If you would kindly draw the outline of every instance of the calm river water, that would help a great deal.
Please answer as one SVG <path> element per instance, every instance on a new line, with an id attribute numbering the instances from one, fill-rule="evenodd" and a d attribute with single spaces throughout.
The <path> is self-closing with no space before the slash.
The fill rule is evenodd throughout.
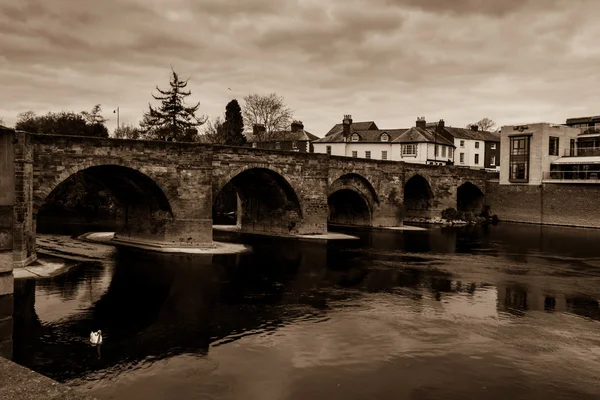
<path id="1" fill-rule="evenodd" d="M 114 262 L 84 264 L 55 279 L 17 281 L 15 295 L 14 360 L 39 372 L 102 399 L 499 399 L 599 399 L 600 391 L 600 231 L 505 224 L 487 228 L 451 229 L 431 228 L 425 231 L 347 231 L 360 236 L 360 240 L 321 243 L 259 238 L 242 239 L 255 249 L 252 254 L 217 256 L 176 256 L 121 249 L 114 252 Z M 89 331 L 102 329 L 105 343 L 98 349 L 89 345 Z"/>

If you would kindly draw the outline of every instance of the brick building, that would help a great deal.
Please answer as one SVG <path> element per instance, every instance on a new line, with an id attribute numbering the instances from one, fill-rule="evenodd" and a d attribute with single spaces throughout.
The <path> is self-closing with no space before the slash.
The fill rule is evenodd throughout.
<path id="1" fill-rule="evenodd" d="M 252 134 L 246 134 L 247 141 L 247 145 L 254 148 L 300 152 L 307 153 L 314 153 L 314 148 L 312 142 L 320 138 L 305 130 L 302 121 L 293 121 L 290 126 L 290 130 L 274 132 L 267 134 L 264 124 L 254 124 Z"/>

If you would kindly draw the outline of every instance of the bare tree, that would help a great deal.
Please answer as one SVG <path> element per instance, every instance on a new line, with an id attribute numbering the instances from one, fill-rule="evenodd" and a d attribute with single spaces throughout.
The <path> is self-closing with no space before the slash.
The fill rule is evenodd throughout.
<path id="1" fill-rule="evenodd" d="M 224 119 L 220 116 L 213 119 L 210 119 L 206 121 L 200 142 L 209 143 L 222 144 L 224 140 L 224 136 L 222 134 Z"/>
<path id="2" fill-rule="evenodd" d="M 0 117 L 0 126 L 4 126 L 4 121 L 2 117 Z"/>
<path id="3" fill-rule="evenodd" d="M 244 97 L 245 105 L 243 109 L 244 124 L 247 129 L 251 129 L 256 124 L 260 124 L 264 125 L 265 129 L 257 139 L 260 141 L 268 140 L 273 137 L 274 133 L 284 130 L 288 128 L 293 117 L 293 111 L 285 105 L 283 97 L 279 96 L 275 93 L 267 95 L 251 94 Z"/>
<path id="4" fill-rule="evenodd" d="M 114 130 L 114 137 L 118 139 L 140 139 L 142 135 L 141 129 L 135 126 L 131 125 L 122 125 Z"/>
<path id="5" fill-rule="evenodd" d="M 482 131 L 491 131 L 496 125 L 496 123 L 492 120 L 486 117 L 473 124 L 469 124 L 468 123 L 467 128 L 471 128 L 471 126 L 476 126 Z"/>

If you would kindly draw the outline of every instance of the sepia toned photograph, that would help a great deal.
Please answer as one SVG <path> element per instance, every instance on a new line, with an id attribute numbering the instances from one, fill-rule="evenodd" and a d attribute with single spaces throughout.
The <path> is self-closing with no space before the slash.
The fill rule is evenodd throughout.
<path id="1" fill-rule="evenodd" d="M 587 0 L 0 0 L 0 400 L 549 400 L 600 400 L 600 100 L 600 1 Z"/>

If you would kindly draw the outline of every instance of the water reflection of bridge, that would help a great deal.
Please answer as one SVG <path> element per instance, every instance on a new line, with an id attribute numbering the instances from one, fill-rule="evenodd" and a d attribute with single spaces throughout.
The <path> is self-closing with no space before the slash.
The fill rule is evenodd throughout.
<path id="1" fill-rule="evenodd" d="M 160 358 L 186 353 L 207 354 L 211 347 L 249 335 L 271 331 L 305 318 L 321 318 L 342 302 L 372 293 L 385 292 L 411 299 L 412 312 L 425 312 L 432 308 L 467 314 L 478 308 L 478 315 L 495 316 L 502 312 L 518 315 L 533 311 L 566 312 L 600 320 L 600 307 L 597 300 L 557 293 L 526 285 L 516 277 L 514 282 L 495 282 L 487 284 L 462 280 L 448 272 L 437 269 L 419 256 L 362 255 L 338 250 L 332 246 L 274 240 L 252 243 L 256 253 L 251 255 L 201 256 L 168 256 L 123 249 L 119 253 L 110 283 L 103 293 L 97 293 L 82 307 L 73 307 L 72 311 L 49 322 L 35 311 L 36 281 L 19 281 L 15 288 L 15 313 L 14 318 L 15 360 L 55 379 L 63 380 L 79 377 L 94 371 L 125 363 L 135 364 L 149 357 Z M 77 299 L 77 290 L 87 290 L 91 282 L 98 282 L 104 270 L 97 268 L 84 268 L 58 278 L 53 287 L 63 299 Z M 92 329 L 101 329 L 107 334 L 100 361 L 87 343 L 87 336 Z"/>

